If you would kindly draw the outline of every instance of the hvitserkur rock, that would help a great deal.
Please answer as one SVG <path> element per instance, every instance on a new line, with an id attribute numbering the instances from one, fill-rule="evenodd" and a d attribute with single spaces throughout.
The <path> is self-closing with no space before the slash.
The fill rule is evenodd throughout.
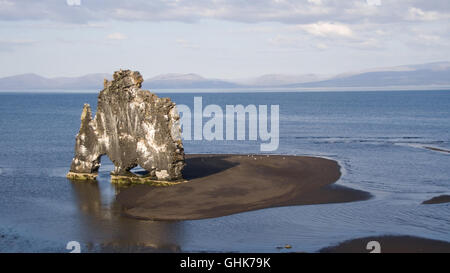
<path id="1" fill-rule="evenodd" d="M 121 70 L 114 73 L 112 81 L 104 80 L 104 88 L 99 94 L 96 114 L 93 119 L 90 106 L 85 104 L 82 112 L 80 130 L 76 137 L 75 154 L 67 177 L 73 179 L 93 179 L 97 176 L 100 165 L 100 160 L 103 155 L 107 155 L 115 165 L 115 170 L 111 173 L 112 182 L 178 181 L 182 179 L 182 170 L 185 164 L 185 159 L 181 136 L 180 118 L 175 103 L 168 98 L 160 98 L 149 91 L 140 89 L 143 79 L 139 72 L 135 72 L 128 70 Z M 139 165 L 149 172 L 144 176 L 133 174 L 130 170 Z"/>

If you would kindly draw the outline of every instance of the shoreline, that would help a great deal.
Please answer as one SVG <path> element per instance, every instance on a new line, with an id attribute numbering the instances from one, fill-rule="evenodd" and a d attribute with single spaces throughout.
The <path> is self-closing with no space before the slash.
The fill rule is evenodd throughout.
<path id="1" fill-rule="evenodd" d="M 422 204 L 436 204 L 449 203 L 450 201 L 450 195 L 447 195 L 446 194 L 442 195 L 436 196 L 422 202 Z"/>
<path id="2" fill-rule="evenodd" d="M 135 185 L 120 192 L 117 197 L 117 201 L 122 205 L 124 215 L 135 218 L 149 220 L 192 220 L 219 217 L 242 212 L 274 207 L 349 202 L 366 200 L 372 197 L 370 193 L 334 184 L 341 176 L 340 166 L 336 161 L 318 157 L 275 155 L 237 155 L 215 154 L 186 155 L 186 166 L 182 174 L 188 182 L 166 187 L 153 187 L 146 185 Z"/>
<path id="3" fill-rule="evenodd" d="M 450 150 L 448 150 L 441 148 L 434 147 L 428 146 L 424 146 L 424 148 L 430 150 L 438 152 L 446 153 L 450 153 Z"/>
<path id="4" fill-rule="evenodd" d="M 419 237 L 406 235 L 384 235 L 382 236 L 375 236 L 352 239 L 339 243 L 335 245 L 320 249 L 318 252 L 323 253 L 371 253 L 372 248 L 367 249 L 367 244 L 372 241 L 377 241 L 380 245 L 380 252 L 383 253 L 450 253 L 450 242 Z"/>

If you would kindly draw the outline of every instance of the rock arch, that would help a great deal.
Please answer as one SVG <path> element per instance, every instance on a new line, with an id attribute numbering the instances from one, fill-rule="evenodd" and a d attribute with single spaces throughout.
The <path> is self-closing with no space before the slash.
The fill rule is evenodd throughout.
<path id="1" fill-rule="evenodd" d="M 175 103 L 168 98 L 161 98 L 146 90 L 140 89 L 143 79 L 139 72 L 135 72 L 128 70 L 121 70 L 114 73 L 112 82 L 105 80 L 103 90 L 99 93 L 96 115 L 92 119 L 92 111 L 88 104 L 84 105 L 81 117 L 81 124 L 79 132 L 76 137 L 75 154 L 67 177 L 73 179 L 94 179 L 98 172 L 102 155 L 107 155 L 115 166 L 112 176 L 137 180 L 137 176 L 129 171 L 139 165 L 149 172 L 147 179 L 169 181 L 182 179 L 181 172 L 185 164 L 184 148 L 181 139 L 180 118 Z"/>

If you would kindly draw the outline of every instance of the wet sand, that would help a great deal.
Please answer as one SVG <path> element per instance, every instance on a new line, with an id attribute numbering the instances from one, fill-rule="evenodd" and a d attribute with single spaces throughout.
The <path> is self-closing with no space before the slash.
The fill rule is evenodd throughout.
<path id="1" fill-rule="evenodd" d="M 448 150 L 447 150 L 440 148 L 433 147 L 427 146 L 425 146 L 425 148 L 431 150 L 439 152 L 450 153 L 450 151 Z"/>
<path id="2" fill-rule="evenodd" d="M 248 211 L 272 207 L 295 205 L 304 205 L 347 202 L 366 200 L 372 197 L 369 193 L 332 184 L 340 178 L 340 167 L 336 161 L 314 157 L 271 155 L 272 156 L 260 155 L 251 156 L 243 155 L 186 155 L 186 166 L 183 172 L 184 176 L 189 182 L 167 187 L 154 187 L 146 185 L 136 185 L 122 191 L 117 195 L 117 200 L 123 207 L 125 215 L 139 219 L 160 220 L 190 220 L 217 217 Z"/>
<path id="3" fill-rule="evenodd" d="M 377 237 L 368 237 L 355 239 L 343 242 L 336 246 L 328 247 L 321 250 L 322 253 L 368 253 L 372 250 L 366 250 L 367 243 L 371 241 L 378 241 L 380 244 L 380 249 L 381 253 L 450 253 L 450 242 L 441 241 L 417 237 L 407 236 L 381 236 Z"/>
<path id="4" fill-rule="evenodd" d="M 439 195 L 441 196 L 437 196 L 430 199 L 422 202 L 422 204 L 433 204 L 446 203 L 450 202 L 450 195 Z"/>

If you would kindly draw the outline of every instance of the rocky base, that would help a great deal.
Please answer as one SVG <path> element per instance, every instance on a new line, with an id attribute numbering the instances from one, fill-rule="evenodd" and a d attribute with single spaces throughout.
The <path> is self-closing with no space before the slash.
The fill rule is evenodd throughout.
<path id="1" fill-rule="evenodd" d="M 177 180 L 167 181 L 157 180 L 153 178 L 148 176 L 130 175 L 115 175 L 111 174 L 111 183 L 116 184 L 128 185 L 131 184 L 144 184 L 154 186 L 170 186 L 182 183 L 188 182 L 188 180 L 181 179 Z M 84 181 L 96 181 L 98 174 L 86 173 L 79 173 L 69 172 L 66 176 L 69 180 Z"/>
<path id="2" fill-rule="evenodd" d="M 182 183 L 188 182 L 188 180 L 179 179 L 179 180 L 166 181 L 156 180 L 151 177 L 147 177 L 122 175 L 111 175 L 111 183 L 116 184 L 145 184 L 155 186 L 170 186 Z"/>
<path id="3" fill-rule="evenodd" d="M 66 176 L 68 179 L 75 180 L 87 181 L 88 180 L 96 180 L 96 177 L 99 175 L 95 173 L 79 173 L 69 172 Z"/>

